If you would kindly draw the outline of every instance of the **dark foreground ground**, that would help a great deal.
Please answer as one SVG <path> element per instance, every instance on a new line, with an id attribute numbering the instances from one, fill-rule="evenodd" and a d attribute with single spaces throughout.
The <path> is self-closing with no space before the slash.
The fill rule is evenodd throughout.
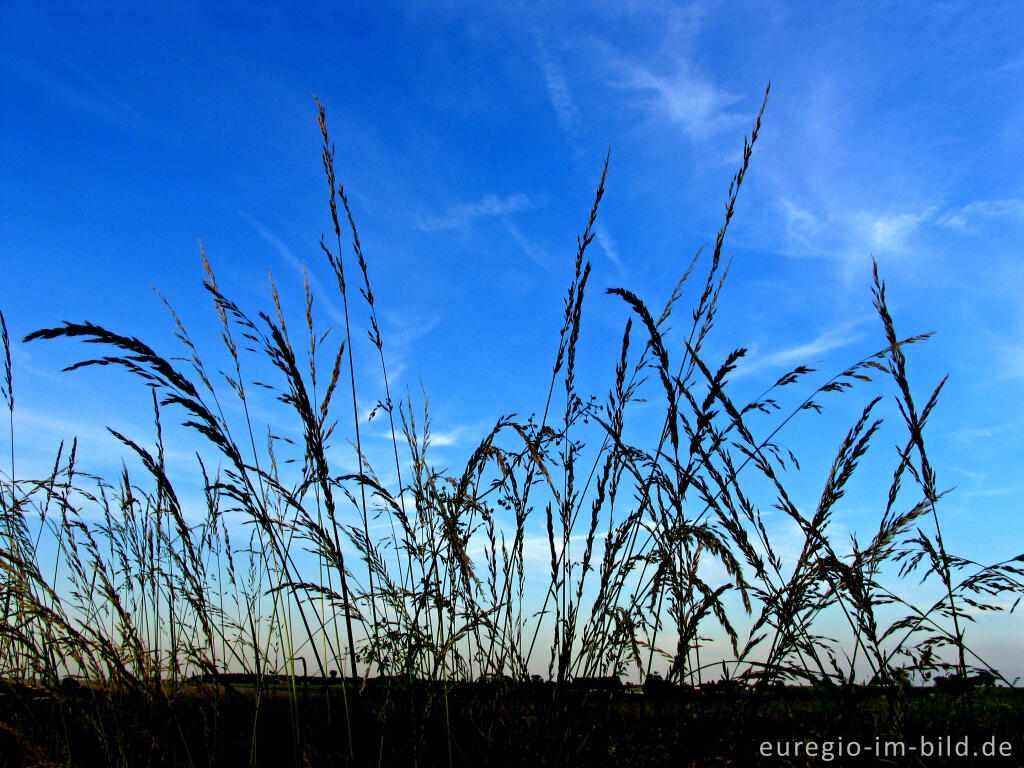
<path id="1" fill-rule="evenodd" d="M 765 690 L 721 688 L 648 691 L 621 688 L 559 689 L 550 684 L 512 685 L 504 681 L 446 686 L 375 680 L 366 685 L 306 679 L 257 685 L 238 677 L 228 682 L 192 681 L 171 693 L 139 687 L 113 691 L 68 682 L 56 689 L 0 682 L 0 766 L 366 766 L 674 766 L 987 766 L 1024 765 L 1024 689 L 980 688 L 965 692 L 937 691 L 933 688 L 845 689 L 774 688 Z"/>

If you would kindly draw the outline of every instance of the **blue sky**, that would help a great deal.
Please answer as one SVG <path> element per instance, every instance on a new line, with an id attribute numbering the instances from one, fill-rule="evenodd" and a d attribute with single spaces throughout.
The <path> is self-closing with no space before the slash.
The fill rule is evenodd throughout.
<path id="1" fill-rule="evenodd" d="M 956 487 L 943 507 L 951 550 L 991 562 L 1024 552 L 1021 491 L 1024 366 L 1024 162 L 1024 48 L 1019 33 L 1021 2 L 819 3 L 380 3 L 218 3 L 56 4 L 14 1 L 0 7 L 0 211 L 1 306 L 14 340 L 18 475 L 44 471 L 60 438 L 78 434 L 94 472 L 117 471 L 117 447 L 102 431 L 107 424 L 143 439 L 150 433 L 147 393 L 113 371 L 59 372 L 85 352 L 67 343 L 19 343 L 28 332 L 64 321 L 88 320 L 136 335 L 172 355 L 174 329 L 152 286 L 162 291 L 203 347 L 216 349 L 216 320 L 201 290 L 200 237 L 225 292 L 251 310 L 268 308 L 268 274 L 274 273 L 286 308 L 300 323 L 304 261 L 325 323 L 337 324 L 339 303 L 317 242 L 330 228 L 314 93 L 324 104 L 373 283 L 393 393 L 423 386 L 430 397 L 437 463 L 457 468 L 499 415 L 542 410 L 576 245 L 609 147 L 612 160 L 599 218 L 581 347 L 581 386 L 602 398 L 611 382 L 627 307 L 603 289 L 622 285 L 659 309 L 699 246 L 714 241 L 732 175 L 769 80 L 772 95 L 724 252 L 734 261 L 708 355 L 718 361 L 737 345 L 750 350 L 733 381 L 737 393 L 755 393 L 801 362 L 830 376 L 884 344 L 871 304 L 871 258 L 878 260 L 900 334 L 936 333 L 909 351 L 911 380 L 921 401 L 946 373 L 950 377 L 926 433 L 941 488 Z M 844 432 L 875 389 L 845 396 L 830 415 L 794 421 L 782 439 L 804 462 L 810 504 Z M 851 495 L 835 525 L 867 535 L 877 523 L 871 488 L 888 484 L 899 430 L 890 387 L 884 411 L 890 427 L 863 465 L 862 496 Z M 358 388 L 368 410 L 381 394 L 380 377 L 364 343 Z M 1001 618 L 978 632 L 986 648 L 1006 659 L 1006 626 Z M 692 305 L 692 287 L 680 308 L 680 326 Z M 367 426 L 386 445 L 381 422 Z"/>

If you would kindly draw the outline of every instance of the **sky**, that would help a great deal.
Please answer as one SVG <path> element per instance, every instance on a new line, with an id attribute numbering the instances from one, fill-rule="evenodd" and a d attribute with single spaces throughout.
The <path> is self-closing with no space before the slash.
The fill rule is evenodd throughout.
<path id="1" fill-rule="evenodd" d="M 88 320 L 141 338 L 166 354 L 181 354 L 161 294 L 175 309 L 201 348 L 216 351 L 219 325 L 202 288 L 201 241 L 225 293 L 253 312 L 268 309 L 271 273 L 294 328 L 301 328 L 305 263 L 322 323 L 342 326 L 341 303 L 318 242 L 332 233 L 314 96 L 323 104 L 372 282 L 392 394 L 429 395 L 435 463 L 457 469 L 499 416 L 542 411 L 574 258 L 607 152 L 611 160 L 593 244 L 578 375 L 580 387 L 603 398 L 611 384 L 628 308 L 606 288 L 625 287 L 659 310 L 699 247 L 715 242 L 732 178 L 769 82 L 770 98 L 723 253 L 732 263 L 707 355 L 720 362 L 736 346 L 748 351 L 731 381 L 739 398 L 758 393 L 800 362 L 819 369 L 813 387 L 886 343 L 871 303 L 871 260 L 877 261 L 899 335 L 933 332 L 933 338 L 908 349 L 910 379 L 920 403 L 949 375 L 925 434 L 941 488 L 954 488 L 941 505 L 947 546 L 966 557 L 992 563 L 1024 553 L 1024 519 L 1020 514 L 1024 373 L 1024 165 L 1024 45 L 1019 34 L 1022 2 L 774 2 L 420 3 L 54 3 L 10 1 L 0 6 L 0 305 L 12 338 L 17 476 L 45 475 L 60 439 L 80 438 L 81 459 L 96 474 L 117 472 L 123 452 L 104 427 L 151 439 L 149 395 L 127 376 L 112 370 L 60 372 L 90 351 L 68 342 L 21 342 L 35 329 Z M 795 483 L 813 507 L 839 442 L 871 395 L 882 394 L 886 427 L 834 522 L 841 534 L 877 527 L 877 488 L 888 486 L 900 433 L 893 388 L 875 384 L 830 403 L 825 416 L 801 415 L 779 437 L 805 465 Z M 977 645 L 1006 665 L 1019 620 L 1003 617 L 979 623 Z M 359 342 L 357 386 L 363 417 L 384 393 L 368 344 Z M 390 448 L 385 423 L 367 422 L 368 454 Z M 170 457 L 186 464 L 194 447 L 180 435 Z M 696 287 L 681 299 L 677 326 L 685 327 Z M 354 322 L 365 331 L 365 304 L 352 302 Z M 781 417 L 759 421 L 766 434 Z"/>

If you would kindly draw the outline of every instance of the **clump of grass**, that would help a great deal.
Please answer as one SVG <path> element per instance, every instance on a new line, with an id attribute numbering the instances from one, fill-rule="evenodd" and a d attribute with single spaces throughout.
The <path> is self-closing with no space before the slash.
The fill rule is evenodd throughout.
<path id="1" fill-rule="evenodd" d="M 557 727 L 539 754 L 553 762 L 573 762 L 593 733 L 594 710 L 571 704 L 572 682 L 624 676 L 699 685 L 712 667 L 728 679 L 768 686 L 795 681 L 853 688 L 866 664 L 868 682 L 894 686 L 906 676 L 993 669 L 967 645 L 968 610 L 992 610 L 1022 587 L 1021 556 L 986 567 L 951 554 L 942 533 L 937 475 L 925 449 L 924 426 L 937 403 L 942 381 L 918 408 L 903 350 L 927 336 L 898 337 L 876 266 L 873 299 L 886 345 L 815 387 L 789 412 L 779 410 L 780 391 L 806 383 L 817 372 L 799 365 L 752 401 L 736 402 L 728 379 L 747 353 L 742 347 L 713 362 L 706 353 L 729 268 L 722 251 L 767 105 L 767 91 L 729 189 L 724 220 L 709 254 L 700 249 L 657 315 L 628 287 L 608 289 L 629 308 L 606 397 L 599 402 L 577 383 L 576 357 L 593 270 L 588 256 L 611 159 L 606 159 L 574 260 L 547 395 L 539 417 L 500 416 L 455 475 L 431 466 L 429 399 L 393 401 L 369 271 L 349 201 L 336 176 L 324 107 L 317 110 L 334 243 L 320 242 L 343 302 L 344 337 L 320 326 L 308 275 L 304 285 L 301 345 L 296 348 L 276 285 L 271 283 L 271 309 L 249 313 L 224 293 L 200 244 L 204 284 L 221 329 L 223 364 L 209 365 L 172 307 L 168 307 L 184 356 L 161 354 L 136 337 L 84 322 L 37 330 L 24 340 L 70 339 L 102 347 L 103 354 L 70 365 L 123 368 L 152 390 L 154 444 L 112 431 L 128 456 L 120 478 L 103 480 L 80 471 L 76 444 L 59 450 L 50 476 L 33 481 L 15 475 L 13 375 L 6 322 L 0 313 L 11 441 L 10 473 L 0 487 L 2 597 L 8 619 L 0 636 L 0 677 L 46 685 L 60 712 L 82 714 L 82 695 L 68 696 L 59 683 L 70 676 L 134 703 L 134 714 L 92 693 L 91 736 L 46 737 L 68 762 L 80 743 L 137 745 L 140 711 L 179 760 L 203 761 L 179 706 L 197 675 L 243 702 L 250 764 L 260 762 L 261 736 L 284 674 L 293 759 L 311 755 L 301 712 L 312 677 L 323 692 L 327 727 L 343 726 L 342 757 L 435 756 L 427 726 L 410 727 L 400 744 L 365 726 L 366 677 L 386 679 L 376 718 L 399 717 L 409 702 L 425 714 L 444 712 L 445 760 L 454 762 L 459 751 L 456 685 L 472 681 L 528 681 L 546 635 Z M 843 438 L 809 516 L 783 482 L 798 460 L 775 440 L 797 414 L 822 410 L 821 395 L 853 393 L 891 380 L 906 432 L 877 529 L 866 545 L 837 543 L 829 524 L 859 464 L 883 426 L 872 394 Z M 377 408 L 390 422 L 395 485 L 388 487 L 363 451 L 345 263 L 354 257 L 383 382 Z M 168 412 L 209 444 L 197 460 L 206 509 L 185 510 L 166 464 L 164 426 Z M 787 564 L 775 549 L 756 489 L 766 488 L 804 536 L 798 556 Z M 630 444 L 626 425 L 636 403 L 660 401 L 665 417 L 654 444 Z M 539 606 L 527 595 L 527 539 L 541 529 L 547 537 L 547 585 Z M 917 574 L 938 580 L 944 595 L 931 606 L 915 606 L 895 592 L 891 579 Z M 204 711 L 208 755 L 240 724 L 217 693 Z M 254 421 L 251 403 L 269 393 L 301 436 L 291 440 Z M 708 269 L 681 337 L 669 324 L 699 265 Z M 708 661 L 700 654 L 712 621 L 730 642 L 732 658 Z M 340 473 L 331 446 L 348 429 L 357 471 Z M 826 612 L 842 614 L 848 636 L 823 637 L 816 628 Z M 498 686 L 483 711 L 500 718 L 508 690 Z M 332 672 L 347 668 L 350 681 L 331 688 Z M 351 256 L 344 255 L 342 217 L 351 235 Z M 238 678 L 253 683 L 251 697 L 236 690 Z M 248 543 L 238 546 L 239 521 L 249 527 Z M 710 560 L 725 577 L 708 577 Z M 776 418 L 768 430 L 754 419 Z"/>

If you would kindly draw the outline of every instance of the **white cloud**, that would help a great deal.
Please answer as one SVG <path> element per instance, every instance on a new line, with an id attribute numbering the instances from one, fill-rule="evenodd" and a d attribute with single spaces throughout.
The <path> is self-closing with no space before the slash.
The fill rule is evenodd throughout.
<path id="1" fill-rule="evenodd" d="M 304 280 L 304 263 L 297 258 L 288 246 L 261 222 L 242 210 L 238 210 L 239 215 L 265 240 L 272 246 L 279 255 L 293 269 L 300 280 Z M 314 301 L 323 306 L 333 322 L 340 325 L 344 323 L 344 315 L 329 297 L 332 293 L 326 290 L 318 278 L 312 271 L 308 271 L 310 287 L 314 297 Z"/>
<path id="2" fill-rule="evenodd" d="M 944 436 L 955 440 L 967 442 L 977 440 L 988 440 L 997 436 L 1010 430 L 1010 426 L 1006 423 L 1001 425 L 986 427 L 966 427 L 947 432 Z"/>
<path id="3" fill-rule="evenodd" d="M 613 264 L 621 270 L 622 266 L 620 255 L 618 249 L 617 244 L 605 226 L 601 223 L 596 223 L 595 228 L 596 237 L 603 250 Z"/>
<path id="4" fill-rule="evenodd" d="M 551 543 L 546 533 L 537 535 L 525 534 L 523 540 L 523 559 L 527 570 L 530 574 L 545 580 L 550 574 L 551 550 Z M 582 558 L 587 537 L 585 534 L 574 534 L 569 537 L 569 552 L 574 562 Z M 556 526 L 554 548 L 556 559 L 562 556 L 563 543 L 561 531 Z M 596 531 L 594 539 L 601 540 L 606 538 L 607 533 L 603 531 Z M 478 550 L 471 553 L 477 556 L 483 554 L 485 546 L 481 545 Z M 592 564 L 599 565 L 599 551 L 593 557 Z M 507 543 L 511 549 L 511 538 Z"/>
<path id="5" fill-rule="evenodd" d="M 14 411 L 14 434 L 17 444 L 18 476 L 41 476 L 51 472 L 59 443 L 64 441 L 64 460 L 69 456 L 73 441 L 78 440 L 78 470 L 93 472 L 103 469 L 117 469 L 124 460 L 131 468 L 136 458 L 134 452 L 123 444 L 100 423 L 46 413 L 27 407 L 19 407 Z M 190 430 L 179 429 L 180 413 L 170 409 L 160 409 L 165 438 L 164 459 L 170 471 L 183 473 L 184 478 L 195 472 L 197 468 L 194 450 L 206 453 L 210 447 L 206 440 Z M 120 415 L 111 414 L 111 426 L 126 437 L 155 455 L 155 427 L 151 424 L 139 424 Z M 173 438 L 168 436 L 173 429 Z"/>
<path id="6" fill-rule="evenodd" d="M 469 426 L 458 426 L 444 431 L 437 431 L 432 428 L 429 435 L 429 448 L 453 446 L 467 443 L 475 438 L 479 439 L 477 430 Z M 374 436 L 389 441 L 396 440 L 401 443 L 405 441 L 405 435 L 400 433 L 397 429 L 393 432 L 389 429 L 374 434 Z M 421 424 L 417 421 L 417 437 L 422 440 Z M 399 421 L 396 415 L 396 426 Z"/>
<path id="7" fill-rule="evenodd" d="M 486 194 L 477 202 L 459 204 L 451 207 L 444 216 L 419 218 L 417 222 L 418 229 L 429 232 L 456 229 L 475 219 L 492 216 L 503 216 L 508 214 L 539 207 L 540 201 L 532 199 L 524 193 L 517 193 L 501 198 L 493 194 Z"/>
<path id="8" fill-rule="evenodd" d="M 955 466 L 947 466 L 948 470 L 964 476 L 977 483 L 982 483 L 985 479 L 985 474 L 961 467 Z M 960 492 L 962 496 L 964 492 Z"/>
<path id="9" fill-rule="evenodd" d="M 729 111 L 728 107 L 741 99 L 719 87 L 693 64 L 699 36 L 705 26 L 708 9 L 705 3 L 691 2 L 681 6 L 665 6 L 652 15 L 650 8 L 646 9 L 660 35 L 660 42 L 642 60 L 632 59 L 603 42 L 597 42 L 601 58 L 614 72 L 613 85 L 635 96 L 640 110 L 675 125 L 692 141 L 701 142 L 737 125 L 746 123 L 750 116 Z M 646 62 L 658 62 L 657 66 Z"/>
<path id="10" fill-rule="evenodd" d="M 543 45 L 538 40 L 539 56 L 549 99 L 555 112 L 560 127 L 574 145 L 574 150 L 578 151 L 576 145 L 579 139 L 579 130 L 580 120 L 579 113 L 571 97 L 564 73 L 549 57 Z"/>
<path id="11" fill-rule="evenodd" d="M 387 379 L 391 385 L 401 380 L 408 368 L 407 364 L 405 363 L 404 359 L 392 359 L 388 365 Z M 384 374 L 382 370 L 380 380 L 381 387 L 383 385 Z M 397 355 L 386 355 L 386 357 L 397 358 Z"/>
<path id="12" fill-rule="evenodd" d="M 432 432 L 430 436 L 430 442 L 432 446 L 439 447 L 456 445 L 462 441 L 462 436 L 466 430 L 457 428 L 446 432 Z"/>
<path id="13" fill-rule="evenodd" d="M 822 226 L 817 216 L 809 210 L 787 199 L 783 199 L 780 203 L 786 222 L 786 236 L 790 242 L 788 247 L 791 252 L 806 253 L 811 253 L 818 255 L 824 254 L 820 241 Z"/>
<path id="14" fill-rule="evenodd" d="M 989 498 L 1009 496 L 1019 497 L 1022 488 L 1018 485 L 1012 486 L 989 488 L 971 491 L 958 491 L 961 498 Z"/>
<path id="15" fill-rule="evenodd" d="M 910 235 L 934 215 L 935 209 L 930 207 L 918 213 L 902 213 L 890 215 L 882 214 L 874 214 L 862 210 L 852 215 L 852 235 L 862 243 L 862 247 L 874 251 L 882 251 L 894 253 L 906 252 Z"/>
<path id="16" fill-rule="evenodd" d="M 835 328 L 822 332 L 812 340 L 786 347 L 764 355 L 747 357 L 739 366 L 731 378 L 736 379 L 766 370 L 780 369 L 790 369 L 801 364 L 812 364 L 821 359 L 831 351 L 851 345 L 862 338 L 862 334 L 854 331 L 853 324 L 844 324 Z"/>
<path id="17" fill-rule="evenodd" d="M 1018 219 L 1024 219 L 1024 200 L 1016 197 L 996 200 L 976 201 L 956 209 L 946 211 L 937 218 L 937 222 L 943 226 L 967 232 L 973 231 L 973 225 L 980 219 L 1011 218 Z"/>
<path id="18" fill-rule="evenodd" d="M 40 50 L 45 60 L 37 61 L 23 57 L 16 67 L 9 68 L 8 71 L 31 83 L 36 90 L 47 93 L 51 100 L 55 98 L 74 110 L 107 122 L 116 126 L 145 132 L 150 136 L 166 137 L 163 130 L 159 129 L 132 105 L 109 89 L 102 80 L 68 58 L 44 48 Z"/>
<path id="19" fill-rule="evenodd" d="M 619 86 L 642 94 L 642 104 L 650 112 L 677 125 L 684 135 L 695 142 L 704 141 L 724 131 L 746 123 L 748 115 L 731 111 L 727 108 L 741 99 L 737 96 L 717 87 L 711 80 L 699 74 L 688 60 L 682 60 L 671 74 L 663 75 L 634 62 L 621 60 L 618 65 L 624 77 Z"/>
<path id="20" fill-rule="evenodd" d="M 997 346 L 994 351 L 998 360 L 998 380 L 1005 381 L 1024 378 L 1024 344 L 1016 343 L 1008 343 Z"/>
<path id="21" fill-rule="evenodd" d="M 385 335 L 385 343 L 403 348 L 411 345 L 434 329 L 440 323 L 440 316 L 437 312 L 415 313 L 384 310 L 380 313 L 390 330 Z"/>
<path id="22" fill-rule="evenodd" d="M 551 259 L 546 252 L 529 238 L 515 225 L 506 217 L 502 217 L 503 224 L 529 259 L 545 270 L 551 270 Z"/>
<path id="23" fill-rule="evenodd" d="M 440 316 L 436 311 L 424 312 L 413 312 L 406 309 L 401 311 L 381 310 L 380 315 L 384 356 L 387 367 L 387 377 L 393 399 L 397 399 L 396 389 L 408 369 L 407 359 L 416 346 L 416 342 L 430 333 L 440 322 Z M 383 391 L 384 383 L 383 371 L 378 369 L 377 385 Z"/>
<path id="24" fill-rule="evenodd" d="M 929 206 L 916 211 L 880 212 L 861 209 L 844 209 L 838 204 L 822 199 L 814 206 L 784 196 L 777 203 L 785 220 L 784 240 L 782 252 L 795 257 L 822 257 L 837 261 L 844 278 L 859 284 L 870 271 L 870 259 L 881 256 L 906 258 L 914 252 L 913 238 L 922 228 L 936 220 L 937 207 Z"/>

